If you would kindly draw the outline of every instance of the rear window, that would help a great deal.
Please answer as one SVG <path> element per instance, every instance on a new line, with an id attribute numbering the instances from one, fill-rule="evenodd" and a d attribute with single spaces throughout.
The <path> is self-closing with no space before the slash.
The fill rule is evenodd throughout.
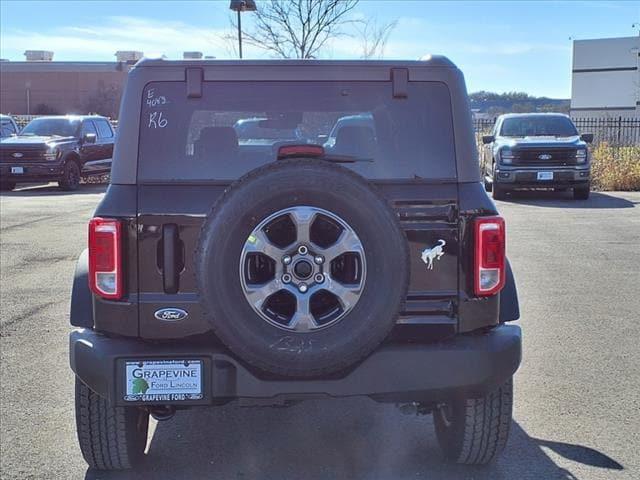
<path id="1" fill-rule="evenodd" d="M 324 146 L 326 154 L 348 158 L 353 162 L 341 164 L 371 179 L 450 179 L 456 176 L 452 119 L 449 92 L 445 84 L 434 82 L 409 82 L 408 98 L 393 98 L 391 82 L 204 82 L 202 98 L 187 98 L 184 82 L 158 82 L 147 84 L 143 97 L 139 153 L 139 181 L 185 180 L 233 180 L 255 168 L 276 160 L 278 147 L 289 144 L 315 144 Z"/>
<path id="2" fill-rule="evenodd" d="M 270 125 L 269 118 L 260 118 L 256 119 L 239 119 L 234 125 L 234 129 L 239 141 L 264 140 L 296 140 L 301 138 L 297 127 L 284 128 L 280 129 L 273 126 L 266 128 L 260 126 L 263 124 Z"/>
<path id="3" fill-rule="evenodd" d="M 16 133 L 17 133 L 12 122 L 9 120 L 2 119 L 1 121 L 0 119 L 0 137 L 3 138 L 8 137 Z"/>
<path id="4" fill-rule="evenodd" d="M 109 124 L 106 120 L 98 119 L 97 120 L 93 120 L 97 128 L 100 138 L 112 138 L 113 136 L 113 132 Z"/>

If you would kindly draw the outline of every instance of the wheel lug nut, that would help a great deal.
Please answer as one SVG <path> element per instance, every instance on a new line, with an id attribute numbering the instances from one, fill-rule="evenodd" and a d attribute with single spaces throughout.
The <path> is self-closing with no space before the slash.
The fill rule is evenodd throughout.
<path id="1" fill-rule="evenodd" d="M 301 255 L 306 255 L 308 252 L 308 248 L 304 245 L 302 245 L 298 247 L 298 253 Z"/>
<path id="2" fill-rule="evenodd" d="M 292 279 L 291 275 L 289 274 L 284 274 L 282 277 L 282 282 L 285 283 L 290 283 Z"/>
<path id="3" fill-rule="evenodd" d="M 282 260 L 285 265 L 289 265 L 291 262 L 291 257 L 287 255 L 288 256 L 284 256 Z"/>
<path id="4" fill-rule="evenodd" d="M 303 283 L 298 286 L 300 292 L 303 293 L 307 292 L 308 288 L 309 287 L 305 284 Z"/>
<path id="5" fill-rule="evenodd" d="M 323 274 L 318 273 L 318 274 L 315 275 L 314 279 L 316 283 L 320 283 L 324 282 L 325 278 Z"/>
<path id="6" fill-rule="evenodd" d="M 319 256 L 315 256 L 314 260 L 316 264 L 318 264 L 319 265 L 324 263 L 324 258 L 322 256 L 318 255 Z"/>

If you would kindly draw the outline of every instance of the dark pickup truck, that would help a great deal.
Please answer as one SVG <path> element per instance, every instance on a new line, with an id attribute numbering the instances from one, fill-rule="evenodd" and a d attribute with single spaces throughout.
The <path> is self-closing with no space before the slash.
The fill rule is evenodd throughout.
<path id="1" fill-rule="evenodd" d="M 508 323 L 520 317 L 515 282 L 505 252 L 506 226 L 482 184 L 468 100 L 462 73 L 446 58 L 435 56 L 423 61 L 186 61 L 142 60 L 130 72 L 122 102 L 111 184 L 89 223 L 89 248 L 79 258 L 71 299 L 70 365 L 76 377 L 76 414 L 79 445 L 87 464 L 98 469 L 131 468 L 144 458 L 149 415 L 167 421 L 177 409 L 219 406 L 233 401 L 242 406 L 288 406 L 307 399 L 358 396 L 401 405 L 406 413 L 433 414 L 437 437 L 447 459 L 466 465 L 490 462 L 506 445 L 512 416 L 512 378 L 521 361 L 521 328 Z M 259 119 L 261 131 L 238 138 L 237 126 L 245 119 Z M 339 123 L 331 148 L 323 145 Z"/>
<path id="2" fill-rule="evenodd" d="M 77 190 L 81 177 L 110 173 L 115 134 L 107 118 L 100 116 L 48 116 L 34 119 L 22 129 L 19 134 L 3 138 L 0 142 L 0 185 L 3 190 L 12 190 L 18 183 L 27 182 L 57 181 L 60 187 L 65 190 Z"/>
<path id="3" fill-rule="evenodd" d="M 590 158 L 587 144 L 592 141 L 593 135 L 587 134 L 580 135 L 570 117 L 562 114 L 548 113 L 502 114 L 497 120 L 491 135 L 482 136 L 484 146 L 481 156 L 481 163 L 486 189 L 493 192 L 493 199 L 503 199 L 508 191 L 534 188 L 573 189 L 574 199 L 588 199 L 590 191 Z"/>
<path id="4" fill-rule="evenodd" d="M 11 116 L 5 115 L 0 114 L 0 139 L 17 135 L 19 129 L 17 125 Z"/>

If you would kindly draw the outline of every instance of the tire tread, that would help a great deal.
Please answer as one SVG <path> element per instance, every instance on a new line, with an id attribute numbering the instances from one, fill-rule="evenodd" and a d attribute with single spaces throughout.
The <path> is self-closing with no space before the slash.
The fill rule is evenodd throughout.
<path id="1" fill-rule="evenodd" d="M 132 407 L 114 407 L 90 389 L 76 378 L 76 422 L 79 445 L 84 459 L 90 467 L 100 470 L 118 470 L 130 468 L 134 466 L 138 457 L 142 455 L 145 446 L 140 449 L 139 439 L 135 431 L 137 427 L 135 417 L 127 414 L 127 409 Z"/>
<path id="2" fill-rule="evenodd" d="M 505 448 L 509 433 L 512 416 L 513 383 L 511 379 L 494 391 L 481 398 L 470 398 L 462 400 L 459 417 L 453 419 L 454 423 L 459 421 L 458 427 L 445 433 L 442 428 L 440 419 L 436 420 L 438 439 L 440 444 L 448 458 L 459 464 L 474 465 L 480 465 L 489 463 Z"/>
<path id="3" fill-rule="evenodd" d="M 512 385 L 511 380 L 485 397 L 476 399 L 466 399 L 465 404 L 465 423 L 463 448 L 456 463 L 467 464 L 486 464 L 505 448 L 510 426 L 512 411 L 511 399 Z"/>
<path id="4" fill-rule="evenodd" d="M 195 253 L 197 278 L 201 276 L 201 271 L 198 262 L 205 255 L 207 234 L 210 220 L 237 194 L 239 187 L 272 170 L 278 170 L 284 168 L 302 168 L 317 164 L 319 160 L 303 159 L 289 159 L 267 164 L 252 170 L 236 181 L 214 202 L 205 221 L 200 229 L 198 246 Z M 401 253 L 403 257 L 401 263 L 407 273 L 402 280 L 402 286 L 399 290 L 398 298 L 388 300 L 399 307 L 386 328 L 377 332 L 376 338 L 372 340 L 371 344 L 379 345 L 390 333 L 395 325 L 395 320 L 403 309 L 409 285 L 410 278 L 408 274 L 410 267 L 409 249 L 398 217 L 393 211 L 387 201 L 378 188 L 356 173 L 342 166 L 326 162 L 324 166 L 356 182 L 366 184 L 380 202 L 389 207 L 390 214 L 389 219 L 403 236 L 405 243 Z M 247 357 L 238 346 L 226 341 L 226 346 L 234 353 L 250 364 L 264 371 L 288 377 L 315 377 L 333 373 L 344 370 L 366 357 L 372 350 L 371 345 L 366 345 L 359 349 L 355 349 L 348 355 L 344 355 L 339 362 L 326 367 L 309 368 L 303 373 L 296 369 L 261 361 L 260 359 Z M 201 307 L 205 316 L 211 318 L 215 315 L 205 302 L 201 302 Z M 198 293 L 201 297 L 205 294 L 200 287 L 201 282 L 198 280 Z M 221 336 L 218 328 L 214 323 L 212 327 L 216 335 Z"/>

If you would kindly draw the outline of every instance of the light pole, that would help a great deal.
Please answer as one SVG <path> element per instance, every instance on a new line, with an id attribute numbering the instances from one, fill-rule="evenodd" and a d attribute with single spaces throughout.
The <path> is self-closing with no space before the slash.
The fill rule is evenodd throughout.
<path id="1" fill-rule="evenodd" d="M 638 29 L 638 46 L 631 49 L 631 52 L 635 55 L 636 59 L 637 67 L 636 96 L 636 110 L 640 112 L 640 23 L 633 23 L 631 28 Z"/>
<path id="2" fill-rule="evenodd" d="M 255 0 L 231 0 L 229 8 L 233 11 L 237 12 L 238 37 L 239 51 L 239 58 L 243 59 L 242 48 L 241 18 L 241 12 L 248 11 L 254 11 L 258 8 L 256 6 Z"/>

